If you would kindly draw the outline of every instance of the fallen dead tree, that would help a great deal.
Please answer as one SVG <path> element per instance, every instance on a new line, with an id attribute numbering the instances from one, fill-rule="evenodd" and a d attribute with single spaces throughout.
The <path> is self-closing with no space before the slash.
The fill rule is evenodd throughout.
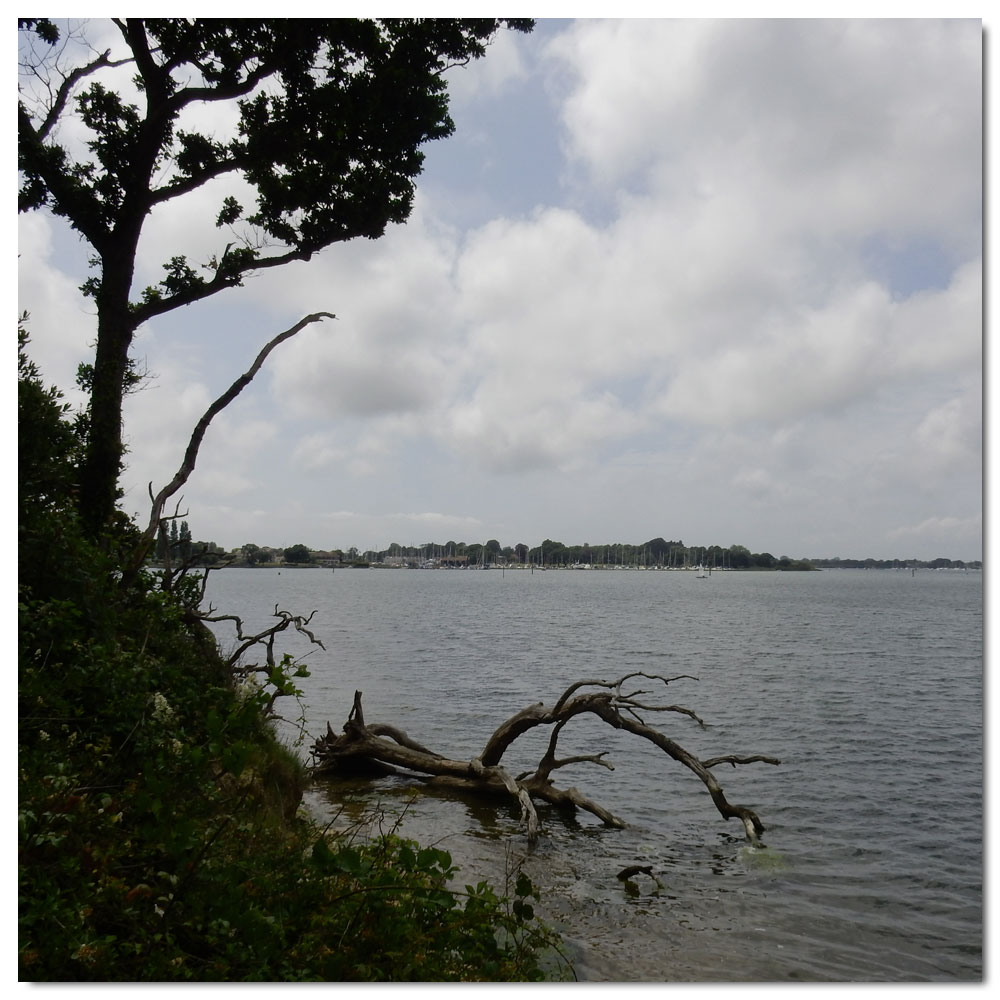
<path id="1" fill-rule="evenodd" d="M 419 744 L 396 726 L 365 722 L 362 706 L 362 691 L 355 691 L 353 706 L 340 736 L 334 733 L 328 721 L 326 734 L 315 740 L 312 749 L 314 775 L 381 775 L 405 773 L 424 781 L 471 791 L 511 796 L 518 801 L 529 838 L 535 839 L 540 828 L 534 800 L 592 813 L 608 826 L 625 827 L 624 821 L 574 788 L 556 788 L 551 776 L 555 770 L 577 763 L 591 763 L 613 770 L 603 753 L 557 758 L 556 749 L 560 733 L 573 718 L 585 714 L 596 716 L 615 729 L 624 730 L 650 742 L 699 776 L 724 819 L 739 818 L 751 843 L 758 844 L 765 828 L 756 813 L 747 807 L 729 804 L 711 769 L 720 764 L 781 763 L 776 758 L 760 755 L 742 757 L 730 755 L 700 760 L 664 734 L 648 725 L 641 714 L 669 712 L 686 715 L 704 727 L 703 721 L 689 709 L 676 705 L 647 704 L 643 699 L 650 691 L 622 689 L 625 683 L 639 677 L 668 684 L 691 675 L 669 677 L 633 671 L 614 681 L 582 680 L 571 684 L 551 707 L 540 702 L 521 710 L 498 726 L 479 755 L 471 760 L 451 760 Z M 520 736 L 539 726 L 553 726 L 546 750 L 534 771 L 512 775 L 500 764 L 506 751 Z"/>

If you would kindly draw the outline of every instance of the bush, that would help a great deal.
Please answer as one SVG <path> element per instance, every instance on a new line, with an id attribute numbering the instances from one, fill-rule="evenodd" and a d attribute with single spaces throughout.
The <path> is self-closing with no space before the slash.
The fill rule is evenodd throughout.
<path id="1" fill-rule="evenodd" d="M 22 456 L 19 523 L 19 976 L 22 981 L 157 981 L 536 980 L 557 942 L 533 916 L 534 889 L 523 875 L 501 895 L 483 882 L 460 891 L 448 888 L 457 875 L 448 855 L 387 835 L 362 844 L 328 836 L 297 809 L 306 777 L 299 759 L 276 740 L 266 717 L 276 695 L 295 695 L 294 666 L 286 659 L 268 669 L 264 686 L 242 690 L 192 614 L 192 587 L 142 573 L 127 582 L 120 569 L 139 532 L 123 518 L 97 546 L 84 540 L 73 506 L 75 441 L 57 394 L 45 391 L 33 366 L 20 366 L 19 413 L 22 439 L 53 443 L 52 449 Z"/>
<path id="2" fill-rule="evenodd" d="M 507 896 L 482 883 L 457 893 L 446 888 L 456 874 L 449 855 L 387 835 L 361 845 L 327 837 L 307 818 L 293 815 L 304 780 L 300 763 L 271 736 L 255 702 L 211 681 L 213 672 L 191 654 L 198 647 L 185 637 L 180 615 L 170 617 L 160 596 L 147 595 L 147 603 L 123 612 L 122 625 L 154 621 L 139 641 L 96 642 L 71 602 L 22 602 L 22 640 L 19 827 L 20 841 L 20 977 L 25 980 L 171 981 L 518 980 L 541 978 L 540 954 L 553 943 L 532 915 L 533 886 L 522 876 Z"/>

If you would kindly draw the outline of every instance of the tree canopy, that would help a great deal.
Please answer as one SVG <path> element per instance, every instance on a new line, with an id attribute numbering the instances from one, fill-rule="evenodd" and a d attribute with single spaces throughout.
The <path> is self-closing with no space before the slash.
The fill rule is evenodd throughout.
<path id="1" fill-rule="evenodd" d="M 82 287 L 97 305 L 97 340 L 90 389 L 89 430 L 80 493 L 81 513 L 96 537 L 114 511 L 122 456 L 121 408 L 130 373 L 129 349 L 138 326 L 151 318 L 241 284 L 247 274 L 309 257 L 337 241 L 380 237 L 390 223 L 403 223 L 409 216 L 424 143 L 452 134 L 444 70 L 480 57 L 501 26 L 528 32 L 533 22 L 523 19 L 113 19 L 122 45 L 99 52 L 62 32 L 50 19 L 20 19 L 19 211 L 46 209 L 63 218 L 92 246 L 94 272 Z M 220 193 L 214 222 L 219 231 L 217 252 L 199 264 L 178 253 L 162 263 L 163 278 L 137 292 L 133 287 L 140 237 L 150 213 L 224 176 L 240 180 L 237 192 Z M 229 108 L 234 124 L 227 136 L 218 132 L 219 108 Z M 73 129 L 59 128 L 73 117 Z"/>
<path id="2" fill-rule="evenodd" d="M 311 554 L 309 549 L 304 544 L 298 543 L 284 549 L 283 553 L 285 561 L 291 563 L 308 563 L 311 559 Z"/>

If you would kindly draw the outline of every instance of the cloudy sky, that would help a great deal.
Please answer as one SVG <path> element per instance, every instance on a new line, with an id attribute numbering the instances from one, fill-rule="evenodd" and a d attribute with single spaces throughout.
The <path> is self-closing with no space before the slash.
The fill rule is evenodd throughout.
<path id="1" fill-rule="evenodd" d="M 658 535 L 693 545 L 738 544 L 777 555 L 980 558 L 982 549 L 982 25 L 976 20 L 540 20 L 532 35 L 501 34 L 484 60 L 452 74 L 454 137 L 429 147 L 412 218 L 380 239 L 332 247 L 311 262 L 251 278 L 244 287 L 147 325 L 134 352 L 151 377 L 127 405 L 127 512 L 148 516 L 147 482 L 159 487 L 174 474 L 193 424 L 274 335 L 310 312 L 328 310 L 339 318 L 311 326 L 277 350 L 252 386 L 213 423 L 183 497 L 193 535 L 219 544 L 365 548 L 447 541 L 640 543 Z M 37 213 L 19 220 L 20 307 L 31 312 L 32 353 L 49 380 L 68 387 L 95 334 L 92 308 L 75 290 L 86 275 L 87 249 L 49 217 Z M 170 255 L 218 251 L 210 226 L 224 191 L 215 187 L 150 219 L 138 284 L 151 284 Z"/>

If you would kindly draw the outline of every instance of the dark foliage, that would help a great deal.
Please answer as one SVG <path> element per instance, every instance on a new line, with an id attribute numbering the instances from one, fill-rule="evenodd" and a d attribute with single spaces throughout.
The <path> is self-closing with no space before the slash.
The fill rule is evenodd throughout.
<path id="1" fill-rule="evenodd" d="M 450 856 L 386 835 L 353 839 L 348 830 L 332 837 L 297 810 L 306 775 L 298 758 L 275 739 L 267 720 L 276 696 L 297 695 L 288 658 L 267 670 L 264 685 L 235 683 L 241 673 L 221 659 L 192 614 L 194 589 L 145 572 L 124 586 L 119 557 L 133 546 L 137 530 L 121 520 L 95 545 L 82 533 L 73 498 L 78 438 L 58 393 L 44 388 L 36 368 L 22 356 L 19 367 L 19 437 L 36 449 L 22 455 L 19 532 L 19 977 L 21 981 L 163 981 L 521 980 L 542 978 L 542 956 L 556 941 L 533 917 L 531 881 L 518 876 L 502 894 L 483 883 L 457 890 Z"/>

